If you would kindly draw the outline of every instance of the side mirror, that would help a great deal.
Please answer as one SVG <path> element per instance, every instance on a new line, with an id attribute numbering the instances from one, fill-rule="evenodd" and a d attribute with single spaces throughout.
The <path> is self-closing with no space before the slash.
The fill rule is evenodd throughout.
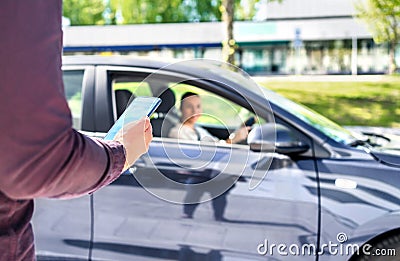
<path id="1" fill-rule="evenodd" d="M 275 152 L 291 156 L 300 154 L 306 152 L 310 148 L 308 144 L 298 140 L 290 129 L 280 124 L 267 123 L 260 126 L 254 127 L 250 132 L 247 139 L 247 143 L 249 144 L 252 151 L 261 152 Z"/>

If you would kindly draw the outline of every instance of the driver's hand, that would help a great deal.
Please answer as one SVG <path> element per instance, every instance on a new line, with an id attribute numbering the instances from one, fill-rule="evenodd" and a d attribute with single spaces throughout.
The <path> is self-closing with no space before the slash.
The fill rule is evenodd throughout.
<path id="1" fill-rule="evenodd" d="M 247 139 L 248 134 L 251 129 L 251 127 L 247 126 L 243 126 L 235 131 L 230 137 L 230 142 L 233 143 L 238 143 L 246 139 Z"/>

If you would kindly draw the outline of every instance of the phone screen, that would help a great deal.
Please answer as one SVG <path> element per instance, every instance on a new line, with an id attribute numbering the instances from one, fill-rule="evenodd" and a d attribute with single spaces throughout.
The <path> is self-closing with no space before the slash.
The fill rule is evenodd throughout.
<path id="1" fill-rule="evenodd" d="M 128 106 L 120 117 L 114 124 L 108 132 L 104 138 L 104 140 L 113 140 L 118 132 L 123 126 L 127 124 L 138 120 L 146 116 L 150 117 L 161 103 L 161 99 L 156 97 L 136 97 Z"/>

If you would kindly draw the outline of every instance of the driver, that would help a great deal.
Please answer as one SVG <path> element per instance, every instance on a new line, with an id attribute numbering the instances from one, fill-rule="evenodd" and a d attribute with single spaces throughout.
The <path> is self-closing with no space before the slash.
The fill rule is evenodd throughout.
<path id="1" fill-rule="evenodd" d="M 181 100 L 180 108 L 181 114 L 181 122 L 174 126 L 170 131 L 168 136 L 171 138 L 175 138 L 191 140 L 206 141 L 220 141 L 219 139 L 211 134 L 205 129 L 200 126 L 196 125 L 197 120 L 198 120 L 202 113 L 201 99 L 199 95 L 195 93 L 191 92 L 187 92 L 182 95 Z M 251 127 L 244 126 L 239 128 L 233 133 L 223 142 L 230 143 L 238 143 L 246 139 L 249 131 Z"/>

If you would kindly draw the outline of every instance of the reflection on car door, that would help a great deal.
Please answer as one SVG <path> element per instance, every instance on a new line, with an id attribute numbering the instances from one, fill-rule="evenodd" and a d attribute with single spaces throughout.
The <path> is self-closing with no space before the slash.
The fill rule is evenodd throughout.
<path id="1" fill-rule="evenodd" d="M 140 159 L 131 170 L 135 177 L 127 173 L 111 185 L 95 193 L 95 239 L 93 252 L 94 258 L 108 258 L 116 260 L 169 259 L 174 260 L 223 260 L 231 258 L 242 260 L 265 260 L 264 254 L 278 260 L 282 259 L 276 249 L 269 249 L 272 244 L 295 244 L 300 247 L 304 244 L 317 244 L 317 217 L 318 205 L 313 164 L 312 160 L 294 161 L 283 155 L 252 152 L 244 145 L 201 144 L 197 142 L 177 142 L 173 140 L 155 138 L 151 144 L 149 152 Z M 184 206 L 178 202 L 185 202 L 188 193 L 194 193 L 183 189 L 181 184 L 202 183 L 219 176 L 222 186 L 233 184 L 223 193 L 211 201 L 209 190 L 199 194 L 203 202 L 194 207 L 193 218 L 184 218 Z M 259 186 L 250 191 L 249 184 L 252 176 L 263 179 Z M 310 257 L 290 256 L 294 260 L 310 260 Z M 198 191 L 194 191 L 195 198 L 199 198 Z M 263 176 L 271 164 L 269 172 Z"/>
<path id="2" fill-rule="evenodd" d="M 89 254 L 90 226 L 90 196 L 85 196 L 69 200 L 35 199 L 35 209 L 32 221 L 35 238 L 36 255 L 38 260 L 67 260 L 67 257 L 74 257 L 74 260 L 86 260 Z M 84 106 L 84 104 L 93 104 L 93 84 L 94 70 L 92 66 L 70 66 L 64 68 L 63 75 L 65 94 L 68 104 L 72 113 L 73 123 L 73 127 L 78 130 L 82 130 L 89 134 L 93 131 L 93 111 L 87 110 L 91 106 Z"/>

